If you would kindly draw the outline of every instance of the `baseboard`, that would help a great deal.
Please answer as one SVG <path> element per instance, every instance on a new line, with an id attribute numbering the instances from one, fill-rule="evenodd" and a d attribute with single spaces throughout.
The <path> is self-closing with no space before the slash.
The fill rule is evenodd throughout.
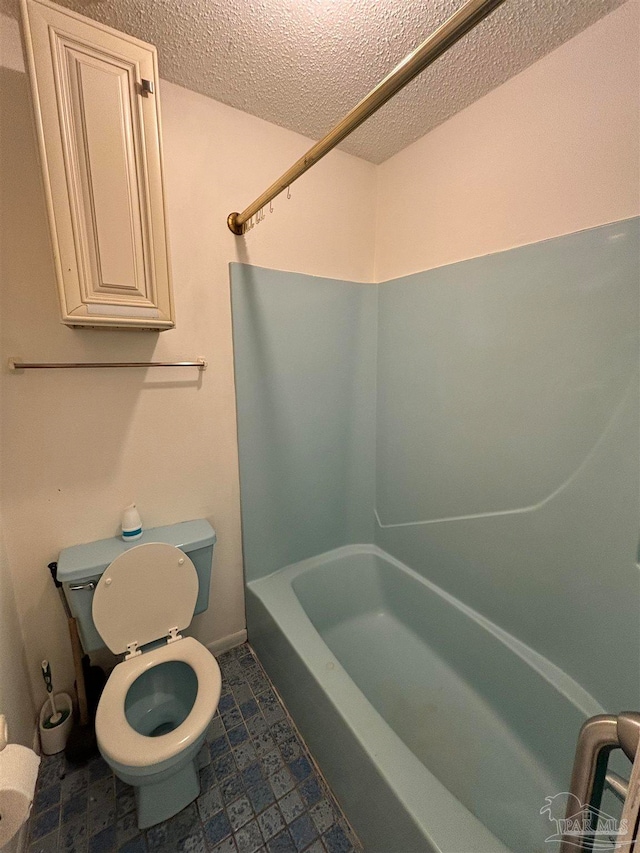
<path id="1" fill-rule="evenodd" d="M 215 657 L 220 654 L 244 643 L 247 641 L 247 632 L 245 628 L 243 630 L 214 641 L 206 645 L 208 649 Z"/>

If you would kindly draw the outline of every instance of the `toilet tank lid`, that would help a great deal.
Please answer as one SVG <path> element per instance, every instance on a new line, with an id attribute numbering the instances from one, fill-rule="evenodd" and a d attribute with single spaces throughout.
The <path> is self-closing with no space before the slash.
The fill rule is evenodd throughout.
<path id="1" fill-rule="evenodd" d="M 63 549 L 60 553 L 58 560 L 57 579 L 63 583 L 77 582 L 98 577 L 121 554 L 138 545 L 154 542 L 160 542 L 176 546 L 187 554 L 198 549 L 214 545 L 216 541 L 216 535 L 209 522 L 203 519 L 199 519 L 145 530 L 141 538 L 132 542 L 124 542 L 119 536 L 84 544 L 76 545 Z"/>

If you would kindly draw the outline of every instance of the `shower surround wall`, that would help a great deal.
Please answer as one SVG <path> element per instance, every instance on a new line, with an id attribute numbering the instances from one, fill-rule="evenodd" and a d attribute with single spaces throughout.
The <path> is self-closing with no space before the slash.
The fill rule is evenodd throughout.
<path id="1" fill-rule="evenodd" d="M 232 281 L 245 567 L 249 583 L 291 563 L 343 545 L 371 541 L 545 656 L 611 711 L 636 706 L 640 695 L 635 654 L 640 642 L 637 610 L 640 591 L 636 565 L 638 501 L 637 481 L 638 222 L 637 218 L 413 275 L 375 287 L 232 265 Z M 377 413 L 375 489 L 372 458 L 374 409 Z M 377 388 L 371 373 L 377 347 Z"/>
<path id="2" fill-rule="evenodd" d="M 375 353 L 377 290 L 370 285 L 267 270 L 243 264 L 232 264 L 232 289 L 241 481 L 244 555 L 246 579 L 254 580 L 293 562 L 351 542 L 370 542 L 374 534 L 373 518 L 375 433 Z"/>
<path id="3" fill-rule="evenodd" d="M 634 219 L 432 270 L 381 285 L 379 307 L 376 505 L 378 521 L 376 544 L 486 616 L 559 666 L 611 711 L 638 706 L 640 694 L 636 651 L 640 648 L 640 578 L 637 567 L 638 471 L 638 219 Z"/>

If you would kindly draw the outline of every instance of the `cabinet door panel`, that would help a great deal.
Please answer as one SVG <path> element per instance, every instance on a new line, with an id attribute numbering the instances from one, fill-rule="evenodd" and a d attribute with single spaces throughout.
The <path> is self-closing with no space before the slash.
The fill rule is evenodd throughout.
<path id="1" fill-rule="evenodd" d="M 130 70 L 70 50 L 67 63 L 73 96 L 71 106 L 78 158 L 77 169 L 82 192 L 83 217 L 92 227 L 93 233 L 88 242 L 93 254 L 92 260 L 93 284 L 86 297 L 96 292 L 118 293 L 125 290 L 143 298 L 146 292 L 142 230 L 141 202 L 137 185 L 129 85 Z"/>
<path id="2" fill-rule="evenodd" d="M 50 218 L 63 320 L 72 325 L 171 328 L 173 317 L 166 230 L 157 95 L 142 94 L 141 79 L 157 80 L 155 49 L 42 0 L 23 0 L 23 17 Z"/>

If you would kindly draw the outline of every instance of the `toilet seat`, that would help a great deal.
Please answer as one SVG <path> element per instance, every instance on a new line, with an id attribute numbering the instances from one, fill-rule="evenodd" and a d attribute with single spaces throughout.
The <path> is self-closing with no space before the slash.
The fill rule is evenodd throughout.
<path id="1" fill-rule="evenodd" d="M 192 621 L 198 594 L 198 578 L 196 569 L 189 557 L 177 547 L 164 543 L 146 543 L 129 549 L 114 560 L 103 573 L 95 589 L 92 604 L 92 613 L 95 626 L 106 645 L 115 655 L 126 651 L 129 656 L 139 655 L 142 646 L 163 638 L 178 639 L 178 631 L 187 627 Z"/>
<path id="2" fill-rule="evenodd" d="M 219 700 L 221 689 L 221 674 L 216 659 L 203 645 L 193 638 L 188 637 L 167 645 L 163 645 L 137 656 L 129 658 L 116 666 L 106 684 L 97 709 L 95 724 L 97 740 L 101 751 L 106 758 L 125 766 L 134 767 L 150 767 L 175 757 L 201 736 L 212 718 Z M 198 690 L 192 709 L 184 721 L 171 732 L 154 738 L 139 733 L 130 724 L 125 715 L 125 699 L 134 681 L 147 670 L 160 664 L 172 661 L 183 661 L 193 669 L 198 681 Z"/>

